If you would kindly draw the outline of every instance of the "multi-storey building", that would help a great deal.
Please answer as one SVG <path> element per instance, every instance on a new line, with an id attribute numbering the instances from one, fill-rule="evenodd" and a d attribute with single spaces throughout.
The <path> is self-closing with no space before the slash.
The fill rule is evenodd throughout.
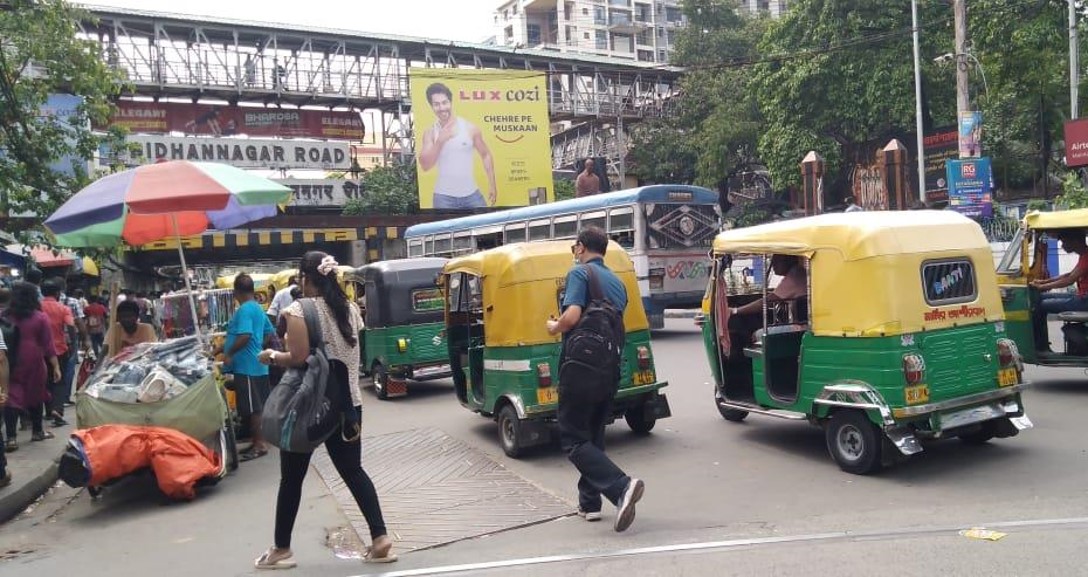
<path id="1" fill-rule="evenodd" d="M 587 54 L 645 62 L 658 63 L 667 62 L 677 33 L 686 22 L 681 9 L 681 0 L 509 0 L 500 6 L 494 15 L 497 28 L 496 44 Z"/>
<path id="2" fill-rule="evenodd" d="M 686 23 L 681 7 L 682 0 L 508 0 L 497 9 L 494 16 L 497 32 L 494 44 L 586 54 L 644 62 L 667 63 L 677 34 Z M 787 0 L 739 0 L 740 6 L 753 12 L 761 12 L 777 17 L 786 10 Z"/>

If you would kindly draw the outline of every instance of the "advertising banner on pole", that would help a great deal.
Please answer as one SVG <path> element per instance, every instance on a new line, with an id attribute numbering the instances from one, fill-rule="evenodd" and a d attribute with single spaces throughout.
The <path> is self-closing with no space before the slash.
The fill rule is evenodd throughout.
<path id="1" fill-rule="evenodd" d="M 554 198 L 549 137 L 549 123 L 545 74 L 536 71 L 418 68 L 409 71 L 414 115 L 420 208 L 467 210 L 492 206 L 507 207 L 548 202 Z"/>
<path id="2" fill-rule="evenodd" d="M 107 125 L 96 125 L 94 129 L 103 130 L 111 126 L 125 127 L 131 133 L 163 134 L 173 132 L 189 135 L 222 136 L 236 136 L 331 139 L 363 141 L 365 130 L 361 116 L 358 112 L 233 106 L 170 102 L 121 101 L 117 102 L 117 108 Z"/>
<path id="3" fill-rule="evenodd" d="M 925 172 L 926 201 L 931 203 L 936 202 L 946 202 L 948 198 L 948 182 L 946 176 L 946 161 L 958 158 L 958 132 L 955 126 L 939 129 L 925 136 L 923 143 Z"/>
<path id="4" fill-rule="evenodd" d="M 162 159 L 219 162 L 246 169 L 282 169 L 343 170 L 350 169 L 349 143 L 344 142 L 196 137 L 177 137 L 158 135 L 131 135 L 126 137 L 126 143 L 136 145 L 137 151 L 129 152 L 121 161 L 127 165 L 148 164 Z"/>
<path id="5" fill-rule="evenodd" d="M 974 218 L 991 218 L 993 214 L 992 192 L 993 184 L 990 158 L 986 157 L 975 159 L 964 159 L 948 160 L 947 165 L 947 175 L 949 186 L 949 205 L 953 210 Z"/>
<path id="6" fill-rule="evenodd" d="M 959 116 L 959 154 L 960 158 L 979 158 L 981 155 L 982 131 L 982 114 L 978 111 L 960 111 Z"/>
<path id="7" fill-rule="evenodd" d="M 1065 162 L 1067 167 L 1071 168 L 1080 167 L 1088 165 L 1088 118 L 1067 121 L 1064 126 L 1065 154 Z"/>

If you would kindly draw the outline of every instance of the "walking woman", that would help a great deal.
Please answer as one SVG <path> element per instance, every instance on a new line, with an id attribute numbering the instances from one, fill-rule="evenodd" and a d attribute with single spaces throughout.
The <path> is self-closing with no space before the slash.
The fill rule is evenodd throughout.
<path id="1" fill-rule="evenodd" d="M 53 438 L 53 434 L 44 430 L 43 423 L 44 409 L 50 398 L 47 387 L 51 373 L 53 382 L 60 382 L 61 371 L 48 318 L 41 310 L 37 286 L 24 282 L 18 282 L 13 284 L 11 305 L 3 312 L 4 316 L 18 327 L 19 339 L 17 345 L 8 344 L 10 355 L 10 371 L 8 400 L 4 412 L 7 440 L 5 450 L 11 452 L 17 449 L 17 422 L 20 417 L 28 418 L 32 426 L 31 441 L 40 441 Z"/>
<path id="2" fill-rule="evenodd" d="M 318 312 L 322 335 L 330 362 L 330 386 L 343 400 L 343 407 L 350 403 L 354 410 L 346 411 L 344 425 L 324 442 L 332 463 L 352 494 L 369 525 L 372 541 L 365 558 L 367 562 L 386 563 L 398 560 L 392 552 L 393 541 L 387 534 L 375 486 L 361 465 L 360 423 L 361 419 L 361 391 L 358 384 L 359 333 L 362 328 L 362 320 L 357 305 L 349 302 L 337 280 L 338 264 L 334 258 L 322 252 L 312 251 L 303 256 L 299 269 L 299 281 L 303 298 L 312 299 Z M 276 508 L 274 545 L 255 561 L 257 569 L 281 569 L 295 566 L 290 548 L 292 532 L 300 503 L 302 487 L 310 463 L 311 453 L 295 453 L 280 450 L 281 477 Z M 287 320 L 286 353 L 267 350 L 260 352 L 259 361 L 279 367 L 296 367 L 304 364 L 310 350 L 310 340 L 303 314 L 301 302 L 297 301 L 282 311 Z"/>

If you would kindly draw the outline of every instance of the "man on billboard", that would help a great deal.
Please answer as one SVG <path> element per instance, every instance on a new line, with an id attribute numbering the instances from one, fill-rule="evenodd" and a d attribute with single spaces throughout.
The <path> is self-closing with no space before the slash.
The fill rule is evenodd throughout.
<path id="1" fill-rule="evenodd" d="M 421 170 L 429 171 L 437 167 L 437 177 L 434 190 L 433 205 L 434 209 L 470 209 L 486 207 L 497 203 L 497 188 L 493 157 L 479 128 L 463 118 L 456 116 L 452 110 L 452 91 L 443 83 L 433 83 L 426 89 L 426 97 L 437 118 L 435 124 L 424 136 L 419 162 Z M 479 154 L 488 180 L 489 195 L 486 201 L 474 177 L 475 154 Z"/>

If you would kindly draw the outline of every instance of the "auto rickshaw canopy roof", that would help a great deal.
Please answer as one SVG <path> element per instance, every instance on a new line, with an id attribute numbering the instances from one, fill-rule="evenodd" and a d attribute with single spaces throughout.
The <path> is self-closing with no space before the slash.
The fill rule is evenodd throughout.
<path id="1" fill-rule="evenodd" d="M 435 282 L 447 262 L 445 258 L 425 257 L 374 262 L 355 269 L 348 278 L 354 282 L 364 283 L 366 302 L 366 326 L 371 328 L 424 323 L 441 322 L 443 317 L 441 294 Z"/>
<path id="2" fill-rule="evenodd" d="M 1027 228 L 1036 230 L 1080 228 L 1088 229 L 1088 208 L 1049 212 L 1032 211 L 1026 214 L 1023 221 Z"/>
<path id="3" fill-rule="evenodd" d="M 489 250 L 450 260 L 444 268 L 444 274 L 467 273 L 481 278 L 486 342 L 488 346 L 516 346 L 558 342 L 561 337 L 548 335 L 545 324 L 549 316 L 559 317 L 559 296 L 568 274 L 574 265 L 571 250 L 572 240 L 508 244 Z M 607 267 L 619 277 L 627 289 L 628 305 L 624 313 L 625 329 L 630 332 L 648 329 L 648 322 L 642 304 L 633 262 L 618 243 L 610 241 L 604 261 Z"/>
<path id="4" fill-rule="evenodd" d="M 253 279 L 255 290 L 260 290 L 271 284 L 273 279 L 273 275 L 265 273 L 254 273 L 248 275 Z M 216 282 L 216 287 L 223 289 L 233 289 L 235 279 L 238 274 L 233 274 L 219 277 Z"/>
<path id="5" fill-rule="evenodd" d="M 1004 314 L 996 281 L 992 250 L 980 226 L 969 218 L 950 211 L 877 211 L 827 214 L 726 231 L 715 238 L 714 254 L 786 254 L 807 258 L 810 302 L 809 329 L 818 336 L 856 337 L 888 336 L 1003 320 Z M 946 284 L 964 283 L 973 271 L 974 292 L 958 298 L 942 298 Z M 931 291 L 935 282 L 943 286 Z M 957 284 L 966 290 L 971 285 Z"/>
<path id="6" fill-rule="evenodd" d="M 842 261 L 854 261 L 868 258 L 954 249 L 989 248 L 989 243 L 980 227 L 972 220 L 956 212 L 924 210 L 920 211 L 865 211 L 846 213 L 832 213 L 729 230 L 718 234 L 713 245 L 715 253 L 782 254 L 810 257 L 818 251 L 832 251 L 840 253 Z"/>

